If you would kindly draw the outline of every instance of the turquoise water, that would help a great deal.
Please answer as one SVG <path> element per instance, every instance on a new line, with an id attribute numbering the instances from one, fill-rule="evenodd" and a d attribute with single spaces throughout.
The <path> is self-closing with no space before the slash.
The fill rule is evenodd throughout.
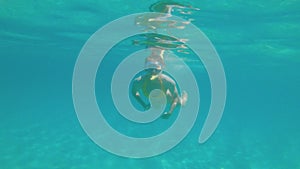
<path id="1" fill-rule="evenodd" d="M 201 93 L 201 102 L 200 113 L 193 129 L 182 142 L 170 151 L 155 157 L 143 159 L 129 159 L 110 154 L 93 143 L 82 129 L 75 113 L 72 100 L 72 76 L 75 63 L 79 53 L 86 40 L 98 29 L 113 20 L 126 15 L 139 12 L 148 12 L 148 7 L 156 1 L 113 0 L 109 1 L 49 1 L 9 1 L 0 1 L 0 75 L 1 79 L 0 88 L 0 169 L 54 168 L 91 169 L 95 168 L 108 169 L 124 168 L 145 169 L 149 168 L 170 169 L 272 169 L 300 169 L 300 129 L 299 125 L 300 111 L 300 57 L 299 41 L 300 37 L 300 2 L 295 0 L 285 1 L 276 0 L 268 1 L 229 1 L 223 0 L 216 2 L 207 1 L 189 2 L 194 6 L 199 7 L 201 10 L 193 14 L 194 22 L 210 39 L 218 51 L 226 72 L 228 91 L 226 106 L 222 120 L 213 136 L 204 144 L 199 144 L 197 140 L 207 113 L 210 101 L 210 86 L 207 74 L 200 65 L 189 63 L 196 75 Z M 106 115 L 118 130 L 126 133 L 127 121 L 113 121 L 116 112 L 112 111 L 111 115 Z M 126 48 L 121 47 L 109 56 L 111 61 L 118 60 L 113 58 L 130 52 L 134 47 Z M 132 130 L 138 135 L 141 128 L 147 133 L 152 133 L 153 129 L 132 126 Z M 168 125 L 171 120 L 161 125 Z M 154 129 L 160 129 L 157 124 Z M 183 55 L 185 59 L 190 55 Z"/>

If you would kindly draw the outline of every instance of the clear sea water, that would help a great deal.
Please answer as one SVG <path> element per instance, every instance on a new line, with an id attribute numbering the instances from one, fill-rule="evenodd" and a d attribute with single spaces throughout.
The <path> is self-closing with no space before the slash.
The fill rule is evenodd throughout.
<path id="1" fill-rule="evenodd" d="M 72 76 L 75 63 L 79 53 L 86 40 L 98 29 L 113 20 L 129 14 L 149 11 L 148 7 L 156 1 L 111 0 L 107 1 L 57 0 L 34 1 L 0 0 L 0 134 L 0 169 L 67 169 L 117 169 L 121 168 L 144 169 L 271 169 L 300 169 L 300 102 L 300 4 L 298 0 L 243 1 L 237 0 L 203 1 L 184 1 L 202 9 L 193 14 L 194 22 L 209 38 L 215 46 L 223 63 L 227 79 L 228 91 L 226 106 L 222 120 L 213 136 L 205 144 L 199 144 L 198 139 L 210 102 L 210 86 L 207 74 L 202 68 L 191 64 L 201 90 L 201 102 L 200 113 L 195 125 L 187 137 L 178 145 L 170 151 L 155 157 L 143 159 L 130 159 L 110 154 L 93 143 L 82 129 L 75 113 L 72 100 Z M 112 61 L 119 56 L 130 53 L 130 45 L 125 48 L 120 48 L 108 57 Z M 119 126 L 119 130 L 126 130 L 127 122 L 111 121 Z M 106 106 L 111 115 L 106 115 L 112 119 L 116 111 Z M 143 133 L 152 133 L 151 128 L 146 128 Z M 189 58 L 189 54 L 181 57 Z M 132 130 L 139 132 L 137 127 Z"/>

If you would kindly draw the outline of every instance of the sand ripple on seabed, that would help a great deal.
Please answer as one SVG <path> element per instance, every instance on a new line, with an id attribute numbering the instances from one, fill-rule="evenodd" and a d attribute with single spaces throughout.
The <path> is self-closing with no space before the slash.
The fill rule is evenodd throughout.
<path id="1" fill-rule="evenodd" d="M 6 133 L 7 133 L 5 138 L 1 138 L 0 147 L 1 145 L 1 156 L 0 160 L 1 164 L 1 168 L 3 167 L 8 169 L 13 168 L 20 168 L 24 169 L 29 168 L 69 168 L 76 161 L 80 161 L 83 163 L 76 165 L 77 168 L 81 168 L 87 165 L 88 161 L 96 157 L 97 152 L 89 148 L 92 143 L 86 138 L 86 135 L 75 135 L 71 133 L 66 132 L 62 132 L 58 130 L 48 129 L 42 129 L 42 127 L 29 127 L 23 129 L 7 130 Z"/>
<path id="2" fill-rule="evenodd" d="M 299 164 L 297 164 L 296 156 L 298 152 L 292 150 L 299 144 L 295 142 L 287 142 L 284 148 L 282 147 L 283 152 L 275 154 L 276 149 L 281 150 L 279 147 L 275 148 L 270 145 L 266 144 L 264 138 L 254 137 L 256 139 L 249 140 L 249 133 L 244 138 L 242 135 L 236 139 L 228 137 L 226 132 L 221 134 L 217 132 L 206 144 L 199 144 L 192 138 L 187 138 L 180 144 L 170 151 L 156 157 L 145 159 L 129 159 L 116 156 L 104 151 L 96 145 L 83 133 L 73 133 L 71 129 L 66 131 L 46 129 L 41 127 L 31 127 L 26 129 L 12 130 L 7 130 L 6 138 L 0 136 L 1 154 L 0 162 L 3 169 L 15 169 L 20 168 L 24 169 L 39 168 L 68 168 L 72 169 L 93 168 L 112 169 L 121 167 L 140 169 L 154 168 L 173 169 L 197 169 L 201 168 L 218 169 L 236 168 L 253 169 L 267 168 L 278 169 L 287 168 L 283 166 L 291 168 L 299 168 Z"/>

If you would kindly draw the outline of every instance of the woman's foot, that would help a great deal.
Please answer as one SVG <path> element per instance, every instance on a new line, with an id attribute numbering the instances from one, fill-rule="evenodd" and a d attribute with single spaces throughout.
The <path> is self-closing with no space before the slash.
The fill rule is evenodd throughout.
<path id="1" fill-rule="evenodd" d="M 182 94 L 180 101 L 180 103 L 183 107 L 186 103 L 188 98 L 188 95 L 186 91 L 183 91 Z"/>

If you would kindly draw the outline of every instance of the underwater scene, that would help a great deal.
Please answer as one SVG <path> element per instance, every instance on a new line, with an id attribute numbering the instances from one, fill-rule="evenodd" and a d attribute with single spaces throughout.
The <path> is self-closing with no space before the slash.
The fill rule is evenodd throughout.
<path id="1" fill-rule="evenodd" d="M 206 0 L 142 0 L 138 1 L 128 0 L 55 0 L 34 1 L 0 0 L 0 169 L 185 169 L 300 169 L 300 1 L 294 0 L 247 1 L 235 0 L 210 1 Z"/>

